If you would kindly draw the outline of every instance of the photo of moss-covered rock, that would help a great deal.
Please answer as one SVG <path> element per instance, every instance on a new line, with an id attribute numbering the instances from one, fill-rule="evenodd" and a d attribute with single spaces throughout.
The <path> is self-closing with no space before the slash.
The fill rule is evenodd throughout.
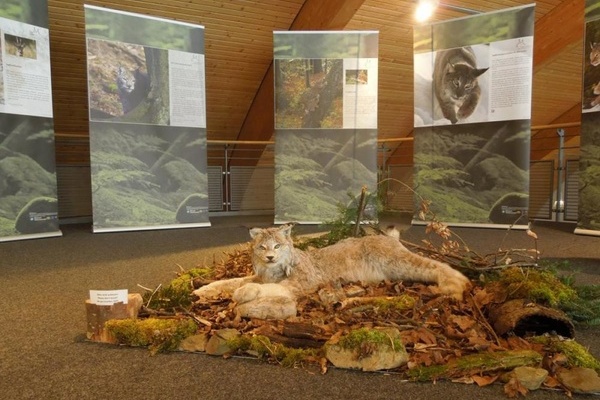
<path id="1" fill-rule="evenodd" d="M 450 126 L 415 129 L 415 139 L 414 143 L 415 191 L 421 199 L 426 199 L 432 202 L 430 207 L 438 219 L 447 223 L 462 223 L 527 224 L 529 180 L 529 120 L 514 121 L 479 124 L 467 124 L 460 127 Z M 421 200 L 417 199 L 417 211 Z"/>
<path id="2" fill-rule="evenodd" d="M 141 125 L 91 122 L 90 142 L 94 230 L 160 226 L 191 223 L 208 223 L 208 201 L 206 159 L 206 135 L 203 129 L 164 127 Z"/>
<path id="3" fill-rule="evenodd" d="M 320 222 L 331 221 L 338 215 L 340 206 L 344 206 L 366 186 L 368 191 L 374 192 L 377 185 L 376 153 L 377 149 L 377 130 L 323 130 L 281 130 L 276 133 L 275 156 L 275 221 Z"/>
<path id="4" fill-rule="evenodd" d="M 0 234 L 0 238 L 14 236 L 58 231 L 58 211 L 55 160 L 54 149 L 54 132 L 52 119 L 4 114 L 0 113 L 0 178 Z"/>

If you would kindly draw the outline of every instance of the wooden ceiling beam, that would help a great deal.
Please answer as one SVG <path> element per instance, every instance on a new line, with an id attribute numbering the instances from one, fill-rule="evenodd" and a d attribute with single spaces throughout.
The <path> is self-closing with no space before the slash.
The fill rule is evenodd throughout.
<path id="1" fill-rule="evenodd" d="M 342 30 L 349 22 L 365 0 L 306 0 L 288 30 Z M 251 104 L 245 119 L 237 136 L 237 140 L 256 141 L 269 140 L 274 132 L 274 104 L 273 63 L 271 62 Z M 243 156 L 240 148 L 236 147 L 236 155 L 232 154 L 232 159 L 236 156 Z M 244 160 L 243 164 L 256 164 L 257 160 Z M 256 152 L 256 145 L 253 150 Z"/>
<path id="2" fill-rule="evenodd" d="M 539 70 L 552 61 L 563 51 L 572 44 L 582 40 L 584 24 L 585 0 L 565 0 L 558 5 L 535 23 L 534 38 L 533 70 L 534 74 Z"/>

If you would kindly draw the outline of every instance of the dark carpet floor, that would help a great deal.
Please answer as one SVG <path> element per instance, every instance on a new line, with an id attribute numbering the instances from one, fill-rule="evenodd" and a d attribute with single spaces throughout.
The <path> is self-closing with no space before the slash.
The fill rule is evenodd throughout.
<path id="1" fill-rule="evenodd" d="M 399 399 L 467 398 L 488 399 L 505 398 L 500 384 L 484 388 L 454 383 L 420 384 L 402 382 L 397 376 L 380 373 L 366 373 L 332 369 L 324 376 L 310 370 L 286 368 L 241 358 L 227 359 L 197 354 L 173 353 L 151 356 L 147 350 L 91 343 L 85 340 L 86 320 L 84 303 L 90 289 L 127 289 L 131 292 L 142 292 L 138 285 L 152 288 L 170 281 L 177 271 L 209 263 L 248 240 L 247 228 L 251 226 L 268 226 L 272 218 L 267 216 L 211 218 L 211 228 L 92 234 L 89 225 L 64 225 L 63 237 L 0 243 L 0 399 L 262 399 Z M 568 259 L 578 281 L 587 284 L 600 284 L 600 238 L 572 234 L 574 225 L 542 223 L 532 226 L 539 238 L 537 246 L 545 258 Z M 535 242 L 522 231 L 464 228 L 455 231 L 472 248 L 482 253 L 494 252 L 499 248 L 533 248 Z M 402 238 L 415 242 L 423 238 L 425 228 L 411 225 L 406 217 L 391 215 L 382 220 L 382 224 L 392 222 L 405 231 Z M 600 356 L 600 328 L 576 331 L 576 340 L 590 348 L 594 355 Z M 538 391 L 529 395 L 529 399 L 565 399 L 565 394 L 551 391 Z M 299 226 L 295 229 L 300 233 L 316 231 L 317 227 Z"/>

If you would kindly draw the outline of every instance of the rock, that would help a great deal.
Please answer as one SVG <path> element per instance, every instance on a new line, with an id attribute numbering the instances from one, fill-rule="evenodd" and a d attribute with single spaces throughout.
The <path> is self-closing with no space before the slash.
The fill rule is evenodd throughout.
<path id="1" fill-rule="evenodd" d="M 181 342 L 179 346 L 179 350 L 183 351 L 192 352 L 205 352 L 207 343 L 209 339 L 208 334 L 204 333 L 196 335 L 190 336 L 186 338 Z"/>
<path id="2" fill-rule="evenodd" d="M 508 376 L 515 377 L 520 384 L 529 390 L 535 390 L 539 389 L 542 384 L 548 376 L 548 371 L 542 368 L 537 368 L 526 366 L 522 366 L 514 369 Z"/>
<path id="3" fill-rule="evenodd" d="M 600 393 L 600 378 L 595 370 L 588 368 L 576 367 L 569 370 L 565 369 L 558 372 L 557 377 L 561 384 L 563 384 L 566 388 L 572 392 L 577 393 L 591 394 L 594 393 Z"/>
<path id="4" fill-rule="evenodd" d="M 242 317 L 265 319 L 275 319 L 282 320 L 291 317 L 296 316 L 297 312 L 296 302 L 292 298 L 284 296 L 272 296 L 270 297 L 262 297 L 237 305 L 235 310 L 239 311 Z"/>
<path id="5" fill-rule="evenodd" d="M 235 329 L 220 329 L 222 330 L 217 330 L 207 342 L 205 348 L 206 353 L 212 355 L 222 355 L 227 353 L 231 351 L 231 348 L 228 346 L 227 342 L 240 336 L 240 333 Z"/>
<path id="6" fill-rule="evenodd" d="M 362 342 L 360 347 L 372 345 L 374 350 L 367 355 L 360 355 L 360 348 L 346 348 L 339 344 L 325 344 L 326 358 L 335 366 L 339 368 L 354 369 L 359 369 L 363 371 L 373 371 L 393 369 L 404 365 L 408 360 L 408 355 L 404 347 L 399 340 L 401 340 L 399 331 L 395 328 L 375 329 L 375 331 L 385 334 L 389 338 L 389 342 L 379 343 L 372 343 Z M 394 343 L 400 343 L 400 348 L 391 346 Z M 338 343 L 342 343 L 343 339 Z"/>
<path id="7" fill-rule="evenodd" d="M 143 298 L 141 294 L 137 293 L 129 293 L 128 296 L 127 311 L 128 317 L 132 319 L 136 319 L 140 310 L 141 310 L 143 303 Z"/>

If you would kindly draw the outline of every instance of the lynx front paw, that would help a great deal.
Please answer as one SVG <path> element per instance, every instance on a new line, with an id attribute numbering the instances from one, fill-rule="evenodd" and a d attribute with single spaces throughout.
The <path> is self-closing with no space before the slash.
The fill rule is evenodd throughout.
<path id="1" fill-rule="evenodd" d="M 223 291 L 218 282 L 214 282 L 207 285 L 203 286 L 198 289 L 194 290 L 192 293 L 198 297 L 202 300 L 209 299 L 213 299 L 217 298 L 223 294 Z"/>
<path id="2" fill-rule="evenodd" d="M 233 294 L 232 299 L 239 304 L 245 303 L 253 300 L 259 297 L 261 292 L 261 285 L 256 283 L 249 283 L 237 289 Z"/>
<path id="3" fill-rule="evenodd" d="M 279 284 L 273 283 L 262 284 L 252 283 L 248 283 L 236 290 L 231 298 L 239 304 L 248 302 L 258 298 L 271 297 L 282 297 L 293 298 L 292 293 L 285 287 Z"/>

